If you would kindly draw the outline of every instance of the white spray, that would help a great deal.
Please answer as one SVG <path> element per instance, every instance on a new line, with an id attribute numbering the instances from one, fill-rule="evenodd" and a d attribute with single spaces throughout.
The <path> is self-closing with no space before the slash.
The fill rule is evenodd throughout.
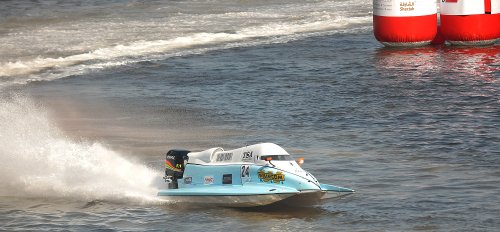
<path id="1" fill-rule="evenodd" d="M 115 152 L 98 143 L 78 142 L 71 140 L 50 122 L 47 112 L 41 107 L 26 97 L 16 96 L 0 99 L 0 195 L 7 196 L 52 197 L 74 198 L 86 200 L 108 200 L 113 201 L 127 200 L 146 201 L 153 200 L 157 190 L 151 185 L 159 178 L 153 171 L 142 165 L 128 161 Z"/>

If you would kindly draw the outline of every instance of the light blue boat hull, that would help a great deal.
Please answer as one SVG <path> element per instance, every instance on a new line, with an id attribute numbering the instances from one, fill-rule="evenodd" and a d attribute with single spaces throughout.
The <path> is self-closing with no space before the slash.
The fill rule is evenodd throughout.
<path id="1" fill-rule="evenodd" d="M 198 187 L 193 188 L 173 189 L 166 189 L 158 191 L 158 196 L 203 196 L 201 195 L 210 196 L 237 196 L 260 195 L 287 194 L 296 194 L 300 192 L 296 189 L 284 186 L 279 186 L 267 185 L 255 183 L 245 183 L 245 185 L 209 185 Z"/>
<path id="2" fill-rule="evenodd" d="M 242 178 L 240 171 L 242 165 L 222 165 L 218 166 L 190 165 L 184 174 L 184 178 L 179 183 L 179 188 L 175 189 L 163 189 L 159 191 L 157 195 L 172 202 L 179 202 L 200 205 L 225 206 L 232 207 L 249 207 L 262 206 L 280 202 L 282 204 L 294 206 L 312 205 L 319 203 L 322 199 L 336 197 L 355 192 L 350 189 L 326 184 L 322 184 L 312 181 L 307 180 L 302 177 L 272 167 L 255 165 L 249 165 L 249 176 Z M 284 181 L 280 181 L 276 175 L 268 175 L 269 180 L 263 178 L 262 173 L 282 173 Z M 231 175 L 231 184 L 223 184 L 223 175 Z M 206 183 L 205 178 L 211 178 L 210 183 Z"/>
<path id="3" fill-rule="evenodd" d="M 300 192 L 295 189 L 282 186 L 272 186 L 259 184 L 248 183 L 244 185 L 224 185 L 226 186 L 209 185 L 200 187 L 180 189 L 166 189 L 158 191 L 158 196 L 171 201 L 172 202 L 179 202 L 200 205 L 222 206 L 237 207 L 251 207 L 267 205 L 280 201 L 293 196 Z"/>

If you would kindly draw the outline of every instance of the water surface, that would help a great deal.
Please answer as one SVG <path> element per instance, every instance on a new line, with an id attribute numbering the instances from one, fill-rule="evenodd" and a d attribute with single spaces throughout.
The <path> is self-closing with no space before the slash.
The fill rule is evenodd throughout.
<path id="1" fill-rule="evenodd" d="M 0 4 L 0 87 L 0 160 L 4 167 L 0 171 L 0 230 L 132 230 L 221 230 L 225 229 L 279 231 L 289 230 L 406 231 L 495 231 L 500 226 L 496 219 L 499 213 L 500 141 L 500 58 L 498 45 L 474 48 L 441 46 L 410 49 L 387 49 L 378 44 L 371 34 L 371 1 L 219 1 L 208 1 L 5 1 Z M 229 149 L 260 142 L 276 142 L 295 156 L 306 157 L 304 167 L 323 182 L 356 189 L 356 194 L 309 208 L 277 209 L 273 208 L 245 210 L 213 208 L 191 208 L 155 199 L 156 190 L 163 186 L 161 177 L 163 153 L 173 147 L 198 150 L 219 146 Z"/>

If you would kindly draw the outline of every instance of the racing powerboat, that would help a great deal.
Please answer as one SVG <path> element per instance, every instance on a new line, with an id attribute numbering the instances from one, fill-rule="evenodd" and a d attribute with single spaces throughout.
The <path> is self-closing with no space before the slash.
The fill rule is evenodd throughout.
<path id="1" fill-rule="evenodd" d="M 226 151 L 219 147 L 213 148 L 199 152 L 175 149 L 167 152 L 165 162 L 165 180 L 167 188 L 160 190 L 157 195 L 172 201 L 199 205 L 202 204 L 233 207 L 246 207 L 263 206 L 271 204 L 282 204 L 295 206 L 312 205 L 317 204 L 323 199 L 354 193 L 352 189 L 320 183 L 313 175 L 301 168 L 304 159 L 294 160 L 291 155 L 278 145 L 271 143 L 262 143 Z"/>

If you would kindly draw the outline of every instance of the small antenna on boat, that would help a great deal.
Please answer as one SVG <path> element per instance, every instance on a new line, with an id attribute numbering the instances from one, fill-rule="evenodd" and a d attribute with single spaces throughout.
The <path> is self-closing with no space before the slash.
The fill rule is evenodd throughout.
<path id="1" fill-rule="evenodd" d="M 270 164 L 274 167 L 276 166 L 271 162 L 272 158 L 273 157 L 267 157 L 264 159 L 270 163 L 268 164 Z"/>

